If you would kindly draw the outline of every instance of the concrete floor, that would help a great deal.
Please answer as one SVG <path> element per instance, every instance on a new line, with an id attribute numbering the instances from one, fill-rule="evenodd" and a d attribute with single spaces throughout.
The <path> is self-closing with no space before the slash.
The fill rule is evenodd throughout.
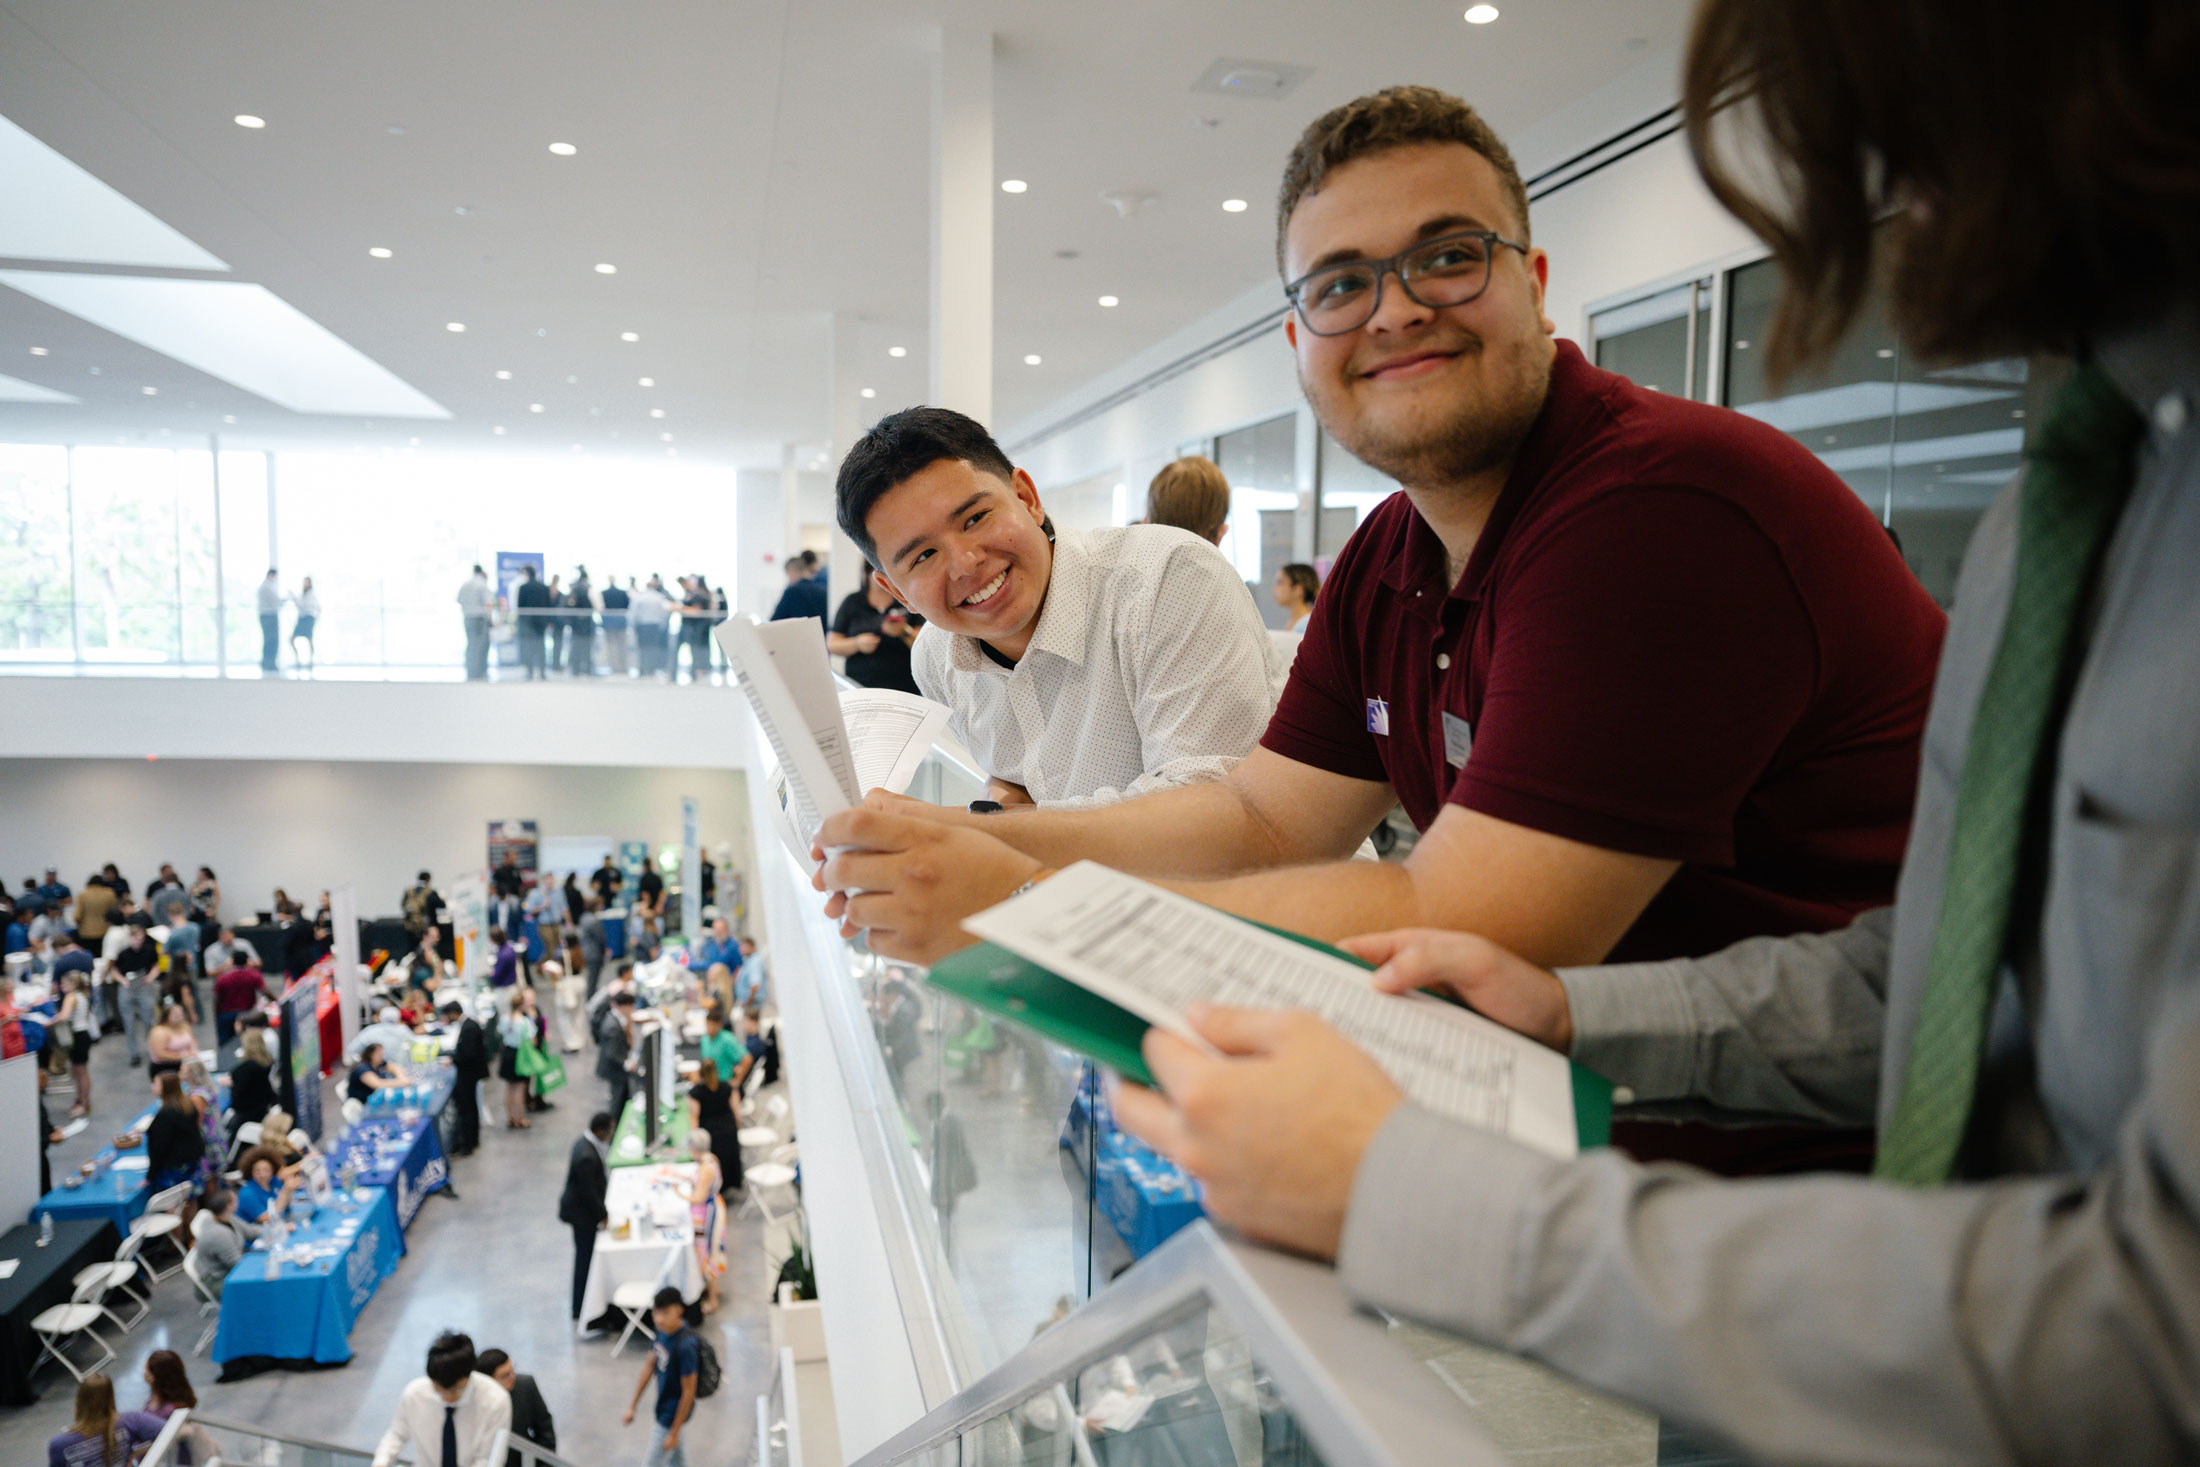
<path id="1" fill-rule="evenodd" d="M 638 1342 L 614 1356 L 611 1336 L 576 1339 L 568 1321 L 571 1258 L 570 1231 L 555 1218 L 568 1149 L 603 1096 L 588 1052 L 567 1058 L 573 1080 L 527 1132 L 503 1129 L 500 1082 L 485 1083 L 483 1145 L 453 1165 L 460 1200 L 430 1197 L 406 1235 L 408 1253 L 360 1314 L 350 1339 L 354 1358 L 344 1368 L 302 1373 L 273 1372 L 224 1386 L 211 1359 L 188 1355 L 201 1329 L 188 1282 L 180 1274 L 157 1286 L 154 1312 L 119 1344 L 112 1372 L 125 1409 L 143 1403 L 143 1359 L 155 1349 L 183 1352 L 205 1415 L 371 1452 L 405 1383 L 421 1372 L 429 1341 L 445 1328 L 468 1332 L 479 1349 L 502 1348 L 537 1381 L 555 1417 L 559 1454 L 581 1467 L 643 1460 L 653 1385 L 633 1428 L 618 1423 L 646 1357 Z M 725 1374 L 719 1394 L 700 1404 L 686 1438 L 692 1467 L 746 1463 L 756 1415 L 755 1398 L 770 1387 L 766 1313 L 770 1284 L 755 1217 L 740 1220 L 730 1235 L 724 1305 L 705 1324 Z M 142 1070 L 131 1070 L 121 1036 L 111 1036 L 94 1048 L 92 1124 L 51 1153 L 56 1176 L 86 1158 L 144 1108 L 149 1091 Z M 42 1398 L 33 1408 L 0 1409 L 0 1463 L 43 1462 L 47 1438 L 69 1425 L 74 1384 L 50 1362 L 35 1380 Z M 49 1104 L 58 1121 L 68 1107 L 64 1099 Z M 333 1090 L 325 1114 L 337 1114 Z"/>

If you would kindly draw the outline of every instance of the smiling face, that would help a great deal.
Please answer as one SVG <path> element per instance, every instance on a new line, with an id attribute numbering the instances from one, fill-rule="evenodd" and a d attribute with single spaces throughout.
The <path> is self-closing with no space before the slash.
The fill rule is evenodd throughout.
<path id="1" fill-rule="evenodd" d="M 1411 300 L 1394 274 L 1384 278 L 1380 306 L 1362 329 L 1337 336 L 1316 336 L 1294 315 L 1285 319 L 1303 391 L 1325 427 L 1354 455 L 1411 488 L 1439 489 L 1506 466 L 1543 406 L 1554 348 L 1551 327 L 1541 313 L 1547 258 L 1499 246 L 1481 296 L 1457 306 L 1431 310 Z M 1479 228 L 1523 240 L 1526 222 L 1515 218 L 1498 172 L 1481 154 L 1459 143 L 1405 145 L 1346 163 L 1298 203 L 1285 232 L 1285 277 L 1293 281 L 1324 265 L 1390 256 L 1423 240 Z"/>
<path id="2" fill-rule="evenodd" d="M 905 605 L 948 631 L 982 639 L 1009 658 L 1019 658 L 1027 648 L 1043 602 L 1051 570 L 1052 546 L 1041 526 L 1044 516 L 1033 480 L 1019 469 L 1010 482 L 961 460 L 942 459 L 892 488 L 873 505 L 864 524 L 877 548 L 887 582 Z"/>

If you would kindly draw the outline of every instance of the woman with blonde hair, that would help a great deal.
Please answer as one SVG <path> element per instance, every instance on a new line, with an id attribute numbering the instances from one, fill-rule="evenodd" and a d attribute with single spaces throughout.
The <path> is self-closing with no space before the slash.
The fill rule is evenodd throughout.
<path id="1" fill-rule="evenodd" d="M 694 1227 L 694 1245 L 705 1282 L 705 1292 L 701 1307 L 705 1314 L 715 1311 L 719 1304 L 719 1280 L 725 1270 L 722 1233 L 723 1209 L 720 1196 L 724 1179 L 708 1131 L 698 1127 L 688 1131 L 685 1143 L 697 1168 L 687 1195 Z"/>
<path id="2" fill-rule="evenodd" d="M 104 1373 L 95 1372 L 83 1378 L 76 1393 L 74 1416 L 69 1429 L 49 1439 L 48 1467 L 126 1467 L 140 1447 L 152 1444 L 165 1424 L 162 1418 L 142 1412 L 117 1412 L 112 1379 Z"/>
<path id="3" fill-rule="evenodd" d="M 497 1026 L 502 1048 L 498 1060 L 498 1073 L 504 1084 L 508 1129 L 532 1128 L 525 1112 L 529 1081 L 517 1069 L 522 1046 L 537 1040 L 535 1020 L 525 1009 L 526 989 L 514 990 L 508 997 L 506 1013 Z"/>

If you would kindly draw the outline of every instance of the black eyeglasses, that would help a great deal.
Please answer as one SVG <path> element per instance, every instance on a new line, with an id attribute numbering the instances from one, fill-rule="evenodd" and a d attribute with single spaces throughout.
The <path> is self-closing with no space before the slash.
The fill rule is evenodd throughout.
<path id="1" fill-rule="evenodd" d="M 1315 270 L 1286 286 L 1286 293 L 1307 329 L 1317 336 L 1340 336 L 1363 328 L 1379 308 L 1384 278 L 1395 273 L 1408 297 L 1426 308 L 1437 309 L 1470 303 L 1487 289 L 1496 250 L 1503 246 L 1526 254 L 1528 246 L 1505 239 L 1493 231 L 1475 230 L 1434 238 L 1386 259 L 1348 262 Z"/>

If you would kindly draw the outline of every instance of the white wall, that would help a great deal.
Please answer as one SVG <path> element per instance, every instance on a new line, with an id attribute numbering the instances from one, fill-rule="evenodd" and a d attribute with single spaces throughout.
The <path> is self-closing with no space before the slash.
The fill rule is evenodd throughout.
<path id="1" fill-rule="evenodd" d="M 528 684 L 320 682 L 249 678 L 10 677 L 5 680 L 5 713 L 0 715 L 0 759 L 34 757 L 302 759 L 737 768 L 740 758 L 729 731 L 746 712 L 738 691 L 727 687 L 563 680 Z"/>
<path id="2" fill-rule="evenodd" d="M 73 888 L 103 863 L 114 860 L 139 891 L 165 859 L 187 876 L 199 863 L 212 866 L 222 881 L 227 915 L 248 917 L 278 885 L 303 902 L 322 889 L 352 884 L 362 916 L 393 915 L 418 870 L 430 869 L 445 886 L 455 872 L 486 866 L 486 823 L 497 818 L 535 818 L 543 836 L 604 836 L 678 845 L 682 795 L 700 799 L 704 847 L 729 842 L 743 871 L 754 871 L 746 778 L 739 770 L 257 760 L 0 759 L 0 868 L 12 885 L 52 864 Z"/>
<path id="3" fill-rule="evenodd" d="M 39 1196 L 38 1152 L 42 1138 L 37 1119 L 38 1096 L 36 1055 L 24 1055 L 0 1064 L 0 1232 L 27 1222 Z"/>

